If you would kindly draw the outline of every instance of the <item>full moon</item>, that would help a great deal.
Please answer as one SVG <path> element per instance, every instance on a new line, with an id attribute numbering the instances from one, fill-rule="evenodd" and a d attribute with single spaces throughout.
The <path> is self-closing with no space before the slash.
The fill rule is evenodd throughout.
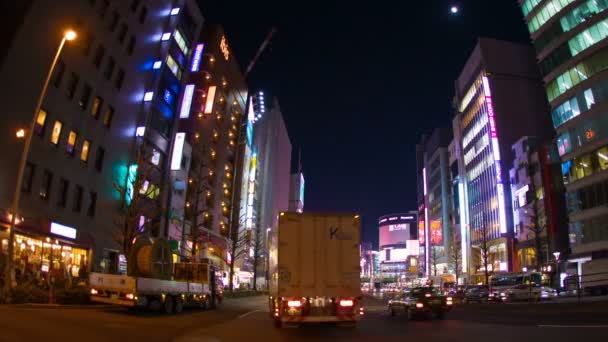
<path id="1" fill-rule="evenodd" d="M 456 6 L 452 6 L 450 9 L 451 13 L 453 14 L 457 14 L 459 12 L 459 8 Z"/>

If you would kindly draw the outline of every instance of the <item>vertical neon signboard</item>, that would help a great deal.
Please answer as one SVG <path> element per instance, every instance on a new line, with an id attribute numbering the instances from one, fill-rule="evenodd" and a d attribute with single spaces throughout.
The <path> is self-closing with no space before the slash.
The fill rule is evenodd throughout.
<path id="1" fill-rule="evenodd" d="M 467 223 L 466 214 L 467 207 L 465 201 L 465 190 L 463 180 L 458 180 L 458 196 L 459 200 L 460 220 L 461 247 L 461 256 L 462 272 L 468 272 L 468 262 L 467 258 L 468 254 L 468 243 L 467 228 L 466 221 Z"/>
<path id="2" fill-rule="evenodd" d="M 428 231 L 429 227 L 428 207 L 427 202 L 427 185 L 426 168 L 423 168 L 423 180 L 424 206 L 424 213 L 425 243 L 425 261 L 426 259 L 425 266 L 426 274 L 429 275 L 430 273 L 430 252 L 429 248 L 430 244 L 430 235 Z"/>
<path id="3" fill-rule="evenodd" d="M 210 114 L 213 112 L 213 108 L 216 91 L 216 86 L 210 86 L 207 93 L 207 98 L 204 110 L 205 115 L 206 114 Z"/>
<path id="4" fill-rule="evenodd" d="M 487 76 L 482 76 L 485 98 L 488 114 L 488 119 L 490 127 L 489 133 L 492 146 L 495 164 L 498 202 L 499 208 L 500 232 L 505 233 L 507 232 L 506 221 L 506 214 L 504 192 L 504 185 L 502 179 L 502 174 L 501 159 L 499 147 L 497 130 L 492 97 L 488 79 Z"/>
<path id="5" fill-rule="evenodd" d="M 192 101 L 193 97 L 194 89 L 195 88 L 194 84 L 188 84 L 185 88 L 181 106 L 180 111 L 180 118 L 189 118 Z"/>
<path id="6" fill-rule="evenodd" d="M 194 51 L 192 60 L 191 65 L 191 72 L 198 72 L 200 69 L 200 64 L 202 55 L 204 48 L 204 44 L 202 43 L 196 46 Z"/>
<path id="7" fill-rule="evenodd" d="M 173 153 L 171 161 L 171 170 L 179 170 L 181 169 L 181 165 L 183 154 L 183 150 L 185 139 L 185 134 L 184 132 L 180 132 L 176 134 L 174 146 Z"/>

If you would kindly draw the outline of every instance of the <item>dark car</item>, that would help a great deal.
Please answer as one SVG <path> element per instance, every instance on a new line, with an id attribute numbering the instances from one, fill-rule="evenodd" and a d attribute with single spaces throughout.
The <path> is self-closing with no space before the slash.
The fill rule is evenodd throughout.
<path id="1" fill-rule="evenodd" d="M 487 285 L 475 285 L 474 286 L 470 286 L 465 289 L 464 296 L 464 302 L 469 303 L 473 302 L 484 303 L 489 300 L 490 291 Z"/>
<path id="2" fill-rule="evenodd" d="M 409 320 L 415 317 L 428 316 L 433 318 L 442 319 L 451 308 L 453 303 L 451 297 L 446 297 L 441 294 L 441 291 L 433 287 L 418 287 L 412 289 L 406 293 L 400 295 L 389 301 L 388 307 L 389 313 L 393 316 L 400 314 L 405 314 Z"/>

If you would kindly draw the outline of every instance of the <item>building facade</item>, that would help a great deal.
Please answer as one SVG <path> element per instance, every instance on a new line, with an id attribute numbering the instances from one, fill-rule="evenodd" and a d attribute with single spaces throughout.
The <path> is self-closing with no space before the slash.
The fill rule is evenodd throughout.
<path id="1" fill-rule="evenodd" d="M 470 266 L 477 275 L 484 274 L 486 269 L 490 272 L 513 271 L 514 233 L 511 196 L 507 168 L 513 157 L 512 145 L 523 135 L 551 136 L 550 124 L 544 114 L 548 110 L 532 47 L 484 38 L 480 39 L 456 82 L 456 96 L 454 101 L 457 113 L 454 129 L 458 138 L 455 149 L 462 151 L 462 168 L 459 175 L 464 181 L 466 196 L 458 197 L 466 201 L 471 251 Z"/>
<path id="2" fill-rule="evenodd" d="M 226 271 L 230 260 L 228 254 L 234 217 L 241 211 L 240 202 L 242 198 L 241 188 L 244 163 L 242 162 L 243 150 L 246 145 L 245 139 L 239 139 L 244 130 L 246 117 L 247 87 L 238 62 L 228 44 L 228 40 L 221 26 L 206 24 L 192 49 L 190 76 L 180 110 L 180 133 L 184 134 L 185 145 L 191 146 L 190 166 L 185 188 L 187 202 L 184 219 L 182 222 L 184 234 L 182 252 L 185 257 L 194 260 L 207 259 L 219 269 Z"/>
<path id="3" fill-rule="evenodd" d="M 417 223 L 418 219 L 415 210 L 414 212 L 386 215 L 379 218 L 379 259 L 380 263 L 378 273 L 383 282 L 401 282 L 418 276 L 418 258 L 420 250 L 417 234 Z"/>
<path id="4" fill-rule="evenodd" d="M 545 85 L 546 96 L 550 104 L 553 126 L 557 132 L 555 139 L 562 162 L 563 179 L 566 187 L 569 224 L 570 262 L 574 263 L 575 271 L 582 274 L 582 263 L 608 258 L 608 206 L 608 115 L 606 115 L 608 94 L 608 0 L 549 0 L 543 1 L 519 0 L 536 50 L 540 69 Z M 586 266 L 592 267 L 597 262 L 592 262 Z"/>
<path id="5" fill-rule="evenodd" d="M 554 253 L 566 250 L 568 228 L 565 207 L 565 194 L 561 176 L 561 163 L 556 149 L 553 144 L 534 137 L 522 137 L 513 145 L 514 157 L 509 173 L 513 203 L 513 216 L 515 232 L 514 237 L 516 241 L 515 247 L 514 266 L 515 271 L 541 271 L 552 277 L 556 274 L 556 267 Z"/>
<path id="6" fill-rule="evenodd" d="M 453 272 L 453 267 L 450 260 L 449 253 L 453 237 L 453 227 L 450 215 L 452 204 L 452 190 L 448 148 L 452 137 L 452 130 L 445 128 L 436 128 L 430 136 L 423 135 L 421 142 L 417 146 L 421 159 L 417 161 L 419 166 L 420 174 L 417 181 L 422 182 L 422 193 L 417 196 L 423 200 L 419 205 L 424 207 L 424 224 L 425 230 L 424 234 L 425 274 L 435 276 Z"/>
<path id="7" fill-rule="evenodd" d="M 289 210 L 290 175 L 292 148 L 291 143 L 278 100 L 274 98 L 270 106 L 266 107 L 266 92 L 258 91 L 252 95 L 252 101 L 255 118 L 255 123 L 253 127 L 254 145 L 257 152 L 259 163 L 259 191 L 257 195 L 258 208 L 256 234 L 259 244 L 258 284 L 263 284 L 266 280 L 266 274 L 268 259 L 269 235 L 278 228 L 278 219 L 280 212 Z"/>
<path id="8" fill-rule="evenodd" d="M 77 38 L 65 44 L 54 70 L 46 96 L 38 114 L 24 176 L 15 254 L 19 264 L 28 263 L 44 272 L 70 266 L 109 272 L 127 272 L 122 242 L 131 240 L 114 222 L 136 196 L 149 207 L 166 208 L 171 204 L 172 187 L 169 160 L 173 150 L 177 124 L 177 109 L 182 93 L 190 60 L 189 49 L 198 36 L 204 20 L 195 1 L 183 1 L 64 1 L 59 7 L 55 1 L 28 1 L 19 3 L 10 47 L 3 50 L 0 68 L 0 79 L 12 85 L 0 95 L 5 105 L 0 121 L 3 132 L 0 143 L 6 150 L 0 158 L 3 167 L 0 171 L 0 207 L 3 211 L 0 221 L 4 235 L 9 222 L 11 200 L 23 141 L 15 138 L 15 130 L 28 127 L 47 72 L 65 29 L 76 30 Z M 170 210 L 159 210 L 140 216 L 138 229 L 153 237 L 169 237 L 170 215 L 160 214 Z M 138 191 L 133 188 L 133 180 L 145 173 L 147 177 Z M 184 73 L 176 76 L 175 63 Z M 4 239 L 3 252 L 8 247 Z M 25 65 L 28 73 L 21 72 Z"/>

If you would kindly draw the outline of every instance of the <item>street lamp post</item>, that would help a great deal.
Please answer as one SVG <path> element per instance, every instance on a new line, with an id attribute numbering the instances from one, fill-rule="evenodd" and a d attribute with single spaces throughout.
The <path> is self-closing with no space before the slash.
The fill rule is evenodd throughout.
<path id="1" fill-rule="evenodd" d="M 75 39 L 77 35 L 75 31 L 71 30 L 66 30 L 64 34 L 48 72 L 41 92 L 38 98 L 34 112 L 29 128 L 25 135 L 25 140 L 19 164 L 15 188 L 13 196 L 10 217 L 10 222 L 7 257 L 7 261 L 5 269 L 5 279 L 4 290 L 8 297 L 14 281 L 13 273 L 14 265 L 14 257 L 13 259 L 16 221 L 19 213 L 19 203 L 24 172 L 26 163 L 37 118 L 47 91 L 53 72 L 66 41 L 70 41 Z"/>

